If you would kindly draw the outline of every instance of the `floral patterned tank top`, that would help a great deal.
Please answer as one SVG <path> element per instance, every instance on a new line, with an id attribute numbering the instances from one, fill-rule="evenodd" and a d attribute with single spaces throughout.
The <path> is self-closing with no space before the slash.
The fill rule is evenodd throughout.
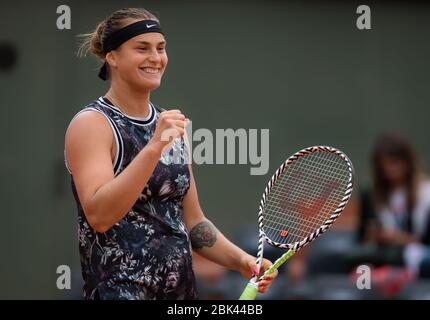
<path id="1" fill-rule="evenodd" d="M 73 195 L 77 204 L 79 229 L 79 248 L 84 286 L 84 298 L 89 299 L 197 299 L 195 279 L 192 267 L 192 251 L 187 230 L 183 221 L 183 211 L 182 202 L 189 188 L 190 176 L 188 165 L 188 154 L 183 138 L 177 138 L 170 149 L 164 153 L 138 199 L 126 216 L 105 233 L 98 233 L 89 225 L 80 202 L 70 170 Z M 93 111 L 103 114 L 111 127 L 115 139 L 116 153 L 113 165 L 115 176 L 119 175 L 145 146 L 153 135 L 161 109 L 151 104 L 148 118 L 128 117 L 103 96 L 78 112 Z"/>

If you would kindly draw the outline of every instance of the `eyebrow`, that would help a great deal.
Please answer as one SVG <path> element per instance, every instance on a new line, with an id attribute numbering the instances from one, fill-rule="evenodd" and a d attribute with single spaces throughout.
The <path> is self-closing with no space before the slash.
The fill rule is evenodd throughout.
<path id="1" fill-rule="evenodd" d="M 149 45 L 152 43 L 145 41 L 139 41 L 136 43 L 143 45 Z M 166 44 L 166 41 L 164 40 L 158 43 L 156 44 L 159 45 Z"/>

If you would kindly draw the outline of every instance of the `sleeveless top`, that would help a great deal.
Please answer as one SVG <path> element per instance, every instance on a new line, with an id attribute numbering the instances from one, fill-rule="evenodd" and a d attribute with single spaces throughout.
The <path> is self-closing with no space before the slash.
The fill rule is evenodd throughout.
<path id="1" fill-rule="evenodd" d="M 79 248 L 84 286 L 84 298 L 89 299 L 197 299 L 195 278 L 192 266 L 192 252 L 188 232 L 184 223 L 182 201 L 190 186 L 190 175 L 188 165 L 188 154 L 183 138 L 177 138 L 168 152 L 164 153 L 139 197 L 129 212 L 117 223 L 104 233 L 98 233 L 89 225 L 80 202 L 70 169 L 72 190 L 78 208 L 79 240 Z M 116 154 L 113 166 L 115 176 L 119 175 L 145 146 L 153 135 L 161 109 L 150 103 L 150 114 L 146 119 L 128 116 L 115 107 L 108 99 L 101 97 L 78 112 L 92 111 L 100 113 L 105 116 L 112 130 L 116 145 Z"/>

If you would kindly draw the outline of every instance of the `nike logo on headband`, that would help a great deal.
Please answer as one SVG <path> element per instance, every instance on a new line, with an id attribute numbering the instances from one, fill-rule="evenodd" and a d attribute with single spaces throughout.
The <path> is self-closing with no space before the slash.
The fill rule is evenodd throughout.
<path id="1" fill-rule="evenodd" d="M 154 24 L 150 25 L 146 24 L 146 27 L 149 28 L 156 26 L 156 24 Z"/>

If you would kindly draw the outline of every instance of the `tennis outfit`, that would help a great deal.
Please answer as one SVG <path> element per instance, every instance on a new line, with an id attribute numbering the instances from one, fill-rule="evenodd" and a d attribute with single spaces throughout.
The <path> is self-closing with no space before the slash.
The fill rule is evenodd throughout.
<path id="1" fill-rule="evenodd" d="M 377 213 L 381 224 L 384 228 L 401 230 L 414 234 L 419 241 L 430 246 L 430 181 L 425 180 L 418 183 L 416 203 L 411 213 L 408 212 L 407 203 L 407 193 L 405 188 L 401 188 L 389 194 L 388 203 Z"/>
<path id="2" fill-rule="evenodd" d="M 195 278 L 192 266 L 192 252 L 188 232 L 183 221 L 183 200 L 190 186 L 190 175 L 188 165 L 188 154 L 183 138 L 177 138 L 169 151 L 164 153 L 145 187 L 134 205 L 125 217 L 104 233 L 99 233 L 90 227 L 79 199 L 70 169 L 72 191 L 77 204 L 79 229 L 79 248 L 84 286 L 84 298 L 89 299 L 197 299 Z M 151 104 L 148 118 L 128 117 L 103 96 L 77 113 L 92 111 L 100 113 L 105 117 L 112 129 L 116 145 L 116 154 L 113 164 L 113 168 L 115 176 L 121 173 L 149 141 L 153 135 L 160 112 L 159 108 Z"/>

